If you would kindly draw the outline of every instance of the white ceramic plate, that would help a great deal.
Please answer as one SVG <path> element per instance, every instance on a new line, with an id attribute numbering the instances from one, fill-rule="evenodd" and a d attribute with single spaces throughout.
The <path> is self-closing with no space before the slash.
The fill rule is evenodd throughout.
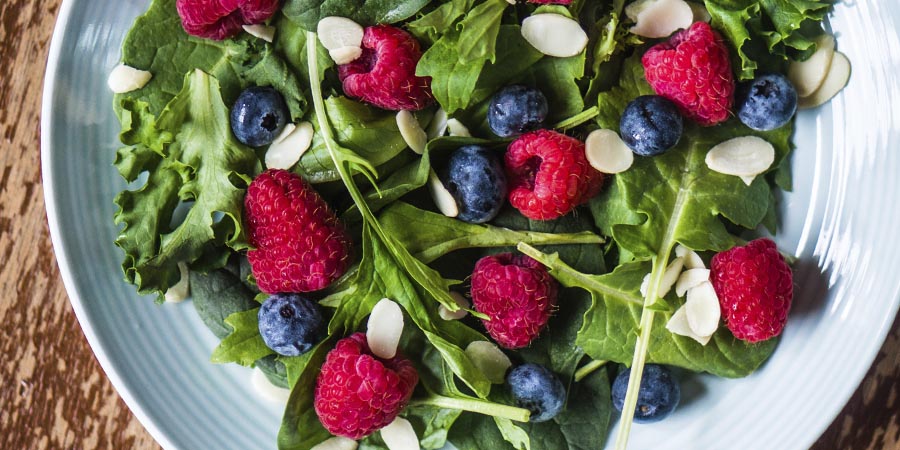
<path id="1" fill-rule="evenodd" d="M 866 373 L 894 318 L 900 298 L 900 277 L 895 276 L 900 258 L 900 214 L 895 197 L 900 191 L 900 116 L 897 109 L 900 104 L 900 44 L 895 30 L 900 26 L 900 5 L 891 0 L 878 0 L 839 5 L 831 23 L 855 69 L 850 86 L 827 107 L 800 114 L 794 159 L 795 191 L 784 198 L 781 248 L 795 250 L 802 260 L 796 271 L 797 295 L 789 323 L 778 351 L 759 373 L 738 381 L 698 376 L 685 386 L 687 399 L 675 416 L 660 424 L 634 426 L 631 449 L 803 449 L 809 447 L 833 420 Z M 210 364 L 208 358 L 217 341 L 198 319 L 190 304 L 157 306 L 121 280 L 120 252 L 114 245 L 113 196 L 126 186 L 112 166 L 119 128 L 112 112 L 112 96 L 105 84 L 107 73 L 119 60 L 119 45 L 134 18 L 146 9 L 149 0 L 99 1 L 65 0 L 61 8 L 50 51 L 42 115 L 42 159 L 47 208 L 55 252 L 74 309 L 89 342 L 112 383 L 141 422 L 166 449 L 273 449 L 280 420 L 280 406 L 263 401 L 251 388 L 248 369 Z"/>

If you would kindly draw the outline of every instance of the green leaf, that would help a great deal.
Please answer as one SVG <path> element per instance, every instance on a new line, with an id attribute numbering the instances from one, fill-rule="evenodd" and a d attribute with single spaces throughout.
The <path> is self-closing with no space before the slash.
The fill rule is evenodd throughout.
<path id="1" fill-rule="evenodd" d="M 485 0 L 480 4 L 471 9 L 463 20 L 459 23 L 458 28 L 461 32 L 460 36 L 459 61 L 466 62 L 481 60 L 485 59 L 494 62 L 496 57 L 496 43 L 501 24 L 501 20 L 504 12 L 510 5 L 506 0 Z"/>
<path id="2" fill-rule="evenodd" d="M 255 293 L 243 284 L 239 276 L 235 272 L 223 268 L 206 274 L 193 271 L 190 274 L 190 282 L 192 302 L 199 316 L 204 323 L 220 340 L 232 333 L 233 328 L 226 323 L 225 319 L 236 313 L 249 310 L 260 305 L 254 299 Z"/>
<path id="3" fill-rule="evenodd" d="M 330 339 L 322 342 L 305 354 L 296 357 L 278 358 L 286 366 L 291 393 L 284 414 L 278 436 L 278 450 L 307 450 L 329 438 L 331 434 L 322 426 L 314 409 L 314 393 L 316 382 L 321 366 L 324 362 L 328 352 L 333 347 L 334 343 Z"/>
<path id="4" fill-rule="evenodd" d="M 286 0 L 282 10 L 285 15 L 298 23 L 308 31 L 316 31 L 318 22 L 323 18 L 331 16 L 337 16 L 349 18 L 364 26 L 396 23 L 412 17 L 432 0 Z"/>
<path id="5" fill-rule="evenodd" d="M 167 105 L 153 125 L 157 133 L 143 132 L 129 135 L 143 140 L 124 142 L 132 146 L 120 151 L 117 160 L 120 172 L 130 176 L 145 170 L 150 172 L 147 182 L 135 191 L 125 190 L 114 199 L 119 209 L 114 216 L 116 224 L 124 225 L 115 243 L 126 252 L 123 268 L 127 280 L 137 286 L 139 294 L 156 293 L 160 296 L 180 278 L 177 263 L 210 259 L 215 252 L 223 265 L 230 249 L 239 250 L 247 247 L 241 220 L 244 189 L 260 168 L 255 152 L 235 141 L 228 125 L 228 109 L 221 98 L 218 81 L 198 69 L 185 77 L 183 90 Z M 146 125 L 150 122 L 146 103 L 125 101 L 122 106 L 136 108 L 130 114 L 142 116 L 139 122 Z M 180 202 L 192 202 L 181 224 L 172 224 L 173 212 Z M 156 135 L 172 140 L 165 144 L 162 159 L 150 155 L 150 149 L 160 148 Z M 216 220 L 216 214 L 222 214 L 222 219 Z"/>
<path id="6" fill-rule="evenodd" d="M 246 366 L 251 366 L 258 360 L 274 353 L 263 341 L 258 328 L 258 317 L 259 307 L 253 309 L 232 314 L 225 319 L 225 323 L 232 328 L 233 332 L 223 339 L 213 352 L 210 360 L 215 363 L 223 363 L 234 362 Z"/>
<path id="7" fill-rule="evenodd" d="M 440 33 L 450 29 L 452 25 L 468 11 L 472 8 L 477 0 L 451 0 L 445 2 L 430 12 L 417 19 L 406 24 L 407 29 L 416 37 L 421 41 L 425 41 L 429 43 L 433 43 L 438 40 Z"/>
<path id="8" fill-rule="evenodd" d="M 567 118 L 582 111 L 585 105 L 577 81 L 583 77 L 585 72 L 585 51 L 578 55 L 566 58 L 558 58 L 544 57 L 531 68 L 526 78 L 528 83 L 540 89 L 548 99 L 554 99 L 550 103 L 550 108 L 547 120 L 553 122 Z"/>

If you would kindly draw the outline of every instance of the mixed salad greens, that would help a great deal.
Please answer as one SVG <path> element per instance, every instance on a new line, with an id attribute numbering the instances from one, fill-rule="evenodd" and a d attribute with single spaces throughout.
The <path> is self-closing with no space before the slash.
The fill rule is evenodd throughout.
<path id="1" fill-rule="evenodd" d="M 666 323 L 683 300 L 650 287 L 645 296 L 639 291 L 645 274 L 658 281 L 679 244 L 705 255 L 729 249 L 761 226 L 774 233 L 778 225 L 775 189 L 789 189 L 792 123 L 771 132 L 754 132 L 735 119 L 709 129 L 687 123 L 678 147 L 656 158 L 637 157 L 629 170 L 610 178 L 600 195 L 573 213 L 553 221 L 530 221 L 509 206 L 489 224 L 470 224 L 439 214 L 426 190 L 429 173 L 461 145 L 477 144 L 502 151 L 509 142 L 492 134 L 486 120 L 488 99 L 511 82 L 539 86 L 550 102 L 549 122 L 558 130 L 580 138 L 598 128 L 617 130 L 621 113 L 630 99 L 653 92 L 645 80 L 639 56 L 654 40 L 630 34 L 625 0 L 575 0 L 566 7 L 494 0 L 287 0 L 269 23 L 276 31 L 272 44 L 245 33 L 218 42 L 186 35 L 172 0 L 154 0 L 145 14 L 138 18 L 123 44 L 122 62 L 154 74 L 144 88 L 115 96 L 115 109 L 122 126 L 115 166 L 126 180 L 140 185 L 116 196 L 117 245 L 124 251 L 124 276 L 142 294 L 162 295 L 182 278 L 179 264 L 189 266 L 193 301 L 199 315 L 220 340 L 211 361 L 259 367 L 275 385 L 291 389 L 278 438 L 279 449 L 308 449 L 330 437 L 311 407 L 318 368 L 337 340 L 359 329 L 377 301 L 388 297 L 401 305 L 407 318 L 400 347 L 420 371 L 420 384 L 404 416 L 412 422 L 423 448 L 442 448 L 448 441 L 461 449 L 602 449 L 612 415 L 609 389 L 613 362 L 638 367 L 654 362 L 735 379 L 756 371 L 776 349 L 776 339 L 748 345 L 721 326 L 707 346 L 668 331 Z M 244 252 L 250 248 L 241 216 L 246 187 L 264 168 L 265 148 L 249 148 L 236 140 L 229 127 L 229 107 L 248 86 L 272 86 L 284 96 L 293 122 L 310 121 L 315 129 L 312 146 L 291 170 L 313 184 L 352 232 L 357 251 L 355 267 L 325 291 L 314 295 L 329 313 L 328 336 L 306 354 L 294 357 L 277 356 L 262 340 L 257 323 L 259 304 L 267 296 L 256 290 Z M 476 259 L 484 255 L 517 250 L 543 263 L 563 286 L 559 307 L 541 336 L 528 347 L 508 354 L 515 362 L 535 362 L 551 368 L 569 389 L 566 409 L 551 421 L 528 424 L 501 385 L 493 385 L 463 351 L 472 341 L 487 340 L 474 312 L 462 321 L 440 319 L 437 305 L 459 309 L 450 291 L 462 291 Z M 393 113 L 344 97 L 331 56 L 315 38 L 316 24 L 327 16 L 344 16 L 364 25 L 392 23 L 414 34 L 425 50 L 416 74 L 430 77 L 437 104 L 414 114 L 424 126 L 435 120 L 437 107 L 466 125 L 475 137 L 437 136 L 429 140 L 424 156 L 408 150 Z M 784 72 L 789 61 L 809 58 L 832 2 L 812 0 L 707 0 L 701 3 L 731 48 L 736 77 L 749 80 L 760 70 Z M 726 139 L 756 134 L 775 146 L 776 158 L 771 170 L 748 186 L 740 178 L 711 171 L 703 161 L 707 150 Z M 564 58 L 545 56 L 526 42 L 519 27 L 523 18 L 548 11 L 576 19 L 588 34 L 589 44 L 581 54 Z M 386 448 L 377 433 L 359 442 L 362 449 Z M 627 436 L 630 420 L 623 420 L 622 432 Z"/>

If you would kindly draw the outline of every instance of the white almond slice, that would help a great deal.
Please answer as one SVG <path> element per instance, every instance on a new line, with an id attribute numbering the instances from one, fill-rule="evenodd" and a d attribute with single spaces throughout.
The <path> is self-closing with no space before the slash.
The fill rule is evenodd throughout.
<path id="1" fill-rule="evenodd" d="M 149 82 L 153 73 L 122 64 L 120 64 L 112 70 L 108 78 L 107 83 L 112 92 L 119 94 L 131 92 L 139 89 L 143 87 Z"/>
<path id="2" fill-rule="evenodd" d="M 448 116 L 446 112 L 443 108 L 438 108 L 435 113 L 426 131 L 427 139 L 430 140 L 442 136 L 446 133 L 448 126 Z"/>
<path id="3" fill-rule="evenodd" d="M 707 165 L 711 170 L 721 173 L 741 177 L 747 184 L 747 177 L 752 184 L 752 178 L 768 170 L 774 161 L 775 155 L 774 147 L 767 140 L 754 136 L 744 136 L 725 141 L 712 148 L 707 154 L 705 160 Z"/>
<path id="4" fill-rule="evenodd" d="M 324 47 L 329 50 L 338 49 L 344 47 L 361 47 L 364 31 L 362 26 L 350 19 L 336 16 L 329 16 L 320 20 L 317 27 L 317 33 L 319 40 Z"/>
<path id="5" fill-rule="evenodd" d="M 690 6 L 683 0 L 641 0 L 641 5 L 634 6 L 632 10 L 633 19 L 636 23 L 629 31 L 636 35 L 649 38 L 659 38 L 668 37 L 677 30 L 689 28 L 694 19 L 694 14 Z"/>
<path id="6" fill-rule="evenodd" d="M 523 20 L 521 27 L 521 33 L 525 40 L 540 52 L 548 56 L 561 57 L 570 57 L 580 54 L 588 44 L 588 37 L 586 33 L 578 22 L 562 15 L 553 13 L 531 15 Z"/>
<path id="7" fill-rule="evenodd" d="M 667 323 L 666 327 L 671 333 L 692 338 L 702 345 L 706 345 L 711 338 L 711 335 L 705 336 L 699 336 L 691 329 L 687 319 L 687 315 L 685 305 L 676 310 L 676 311 Z"/>
<path id="8" fill-rule="evenodd" d="M 180 278 L 178 282 L 167 290 L 164 295 L 166 302 L 173 303 L 178 303 L 183 301 L 188 298 L 190 294 L 189 271 L 187 264 L 179 261 L 178 266 L 180 274 Z"/>
<path id="9" fill-rule="evenodd" d="M 466 347 L 465 352 L 474 365 L 482 372 L 489 381 L 495 384 L 501 384 L 505 382 L 506 373 L 512 364 L 510 360 L 504 352 L 495 344 L 487 341 L 473 341 Z"/>
<path id="10" fill-rule="evenodd" d="M 647 297 L 647 291 L 649 287 L 650 280 L 651 274 L 649 273 L 645 275 L 645 276 L 642 280 L 642 282 L 640 288 L 640 292 L 643 297 Z"/>
<path id="11" fill-rule="evenodd" d="M 249 34 L 270 43 L 273 42 L 276 29 L 275 27 L 262 24 L 254 24 L 252 25 L 243 25 L 243 29 Z"/>
<path id="12" fill-rule="evenodd" d="M 286 405 L 288 402 L 290 394 L 290 390 L 274 385 L 262 371 L 258 368 L 254 368 L 251 377 L 251 383 L 257 393 L 264 399 L 273 403 L 282 404 Z"/>
<path id="13" fill-rule="evenodd" d="M 268 148 L 265 155 L 265 163 L 267 168 L 271 168 L 287 170 L 294 166 L 302 156 L 310 147 L 313 139 L 314 131 L 312 124 L 304 121 L 296 125 L 292 124 L 287 124 L 282 132 Z"/>
<path id="14" fill-rule="evenodd" d="M 681 273 L 675 286 L 676 294 L 679 297 L 684 297 L 687 291 L 695 287 L 704 282 L 709 281 L 710 269 L 698 268 L 696 269 L 688 269 Z"/>
<path id="15" fill-rule="evenodd" d="M 410 422 L 403 418 L 397 417 L 393 422 L 380 430 L 381 438 L 390 450 L 420 450 L 418 438 Z"/>
<path id="16" fill-rule="evenodd" d="M 338 48 L 329 50 L 329 54 L 334 62 L 338 65 L 348 64 L 359 58 L 362 54 L 362 50 L 360 47 L 348 46 Z"/>
<path id="17" fill-rule="evenodd" d="M 334 436 L 312 447 L 310 450 L 356 450 L 358 446 L 357 441 L 341 436 Z"/>
<path id="18" fill-rule="evenodd" d="M 375 356 L 384 359 L 389 359 L 395 357 L 400 338 L 402 334 L 404 321 L 402 311 L 399 305 L 390 299 L 385 298 L 376 303 L 370 315 L 367 324 L 366 336 L 368 345 Z"/>
<path id="19" fill-rule="evenodd" d="M 459 209 L 455 199 L 442 183 L 436 173 L 432 170 L 430 173 L 428 182 L 429 190 L 433 200 L 441 213 L 448 217 L 457 217 L 459 214 Z"/>
<path id="20" fill-rule="evenodd" d="M 420 155 L 424 153 L 428 140 L 427 135 L 414 115 L 410 111 L 402 110 L 396 114 L 396 121 L 401 135 L 407 145 L 415 152 Z"/>
<path id="21" fill-rule="evenodd" d="M 447 122 L 447 128 L 448 126 L 450 136 L 467 137 L 471 137 L 471 134 L 469 130 L 463 123 L 456 119 L 450 118 Z"/>
<path id="22" fill-rule="evenodd" d="M 683 267 L 683 258 L 677 256 L 668 266 L 663 274 L 658 291 L 658 297 L 663 298 L 667 295 L 677 281 Z"/>
<path id="23" fill-rule="evenodd" d="M 792 61 L 788 68 L 788 78 L 794 86 L 800 98 L 809 96 L 821 87 L 830 69 L 835 51 L 835 37 L 829 34 L 825 34 L 818 37 L 815 41 L 817 49 L 806 61 Z"/>
<path id="24" fill-rule="evenodd" d="M 719 302 L 715 291 L 711 283 L 706 281 L 687 291 L 687 299 L 685 304 L 685 308 L 688 322 L 692 330 L 699 336 L 708 336 L 713 334 L 718 327 L 721 316 L 721 311 Z"/>
<path id="25" fill-rule="evenodd" d="M 588 136 L 585 143 L 585 153 L 588 161 L 592 167 L 601 172 L 611 174 L 621 173 L 629 169 L 633 163 L 634 159 L 634 154 L 625 144 L 615 131 L 606 129 L 594 130 Z"/>
<path id="26" fill-rule="evenodd" d="M 693 22 L 710 22 L 712 18 L 710 14 L 704 5 L 700 3 L 688 2 L 688 4 L 692 11 L 693 15 Z"/>
<path id="27" fill-rule="evenodd" d="M 445 306 L 443 304 L 439 305 L 438 310 L 439 316 L 444 320 L 459 320 L 465 317 L 468 313 L 466 309 L 470 308 L 471 306 L 468 300 L 461 294 L 451 290 L 450 295 L 459 307 L 459 309 L 455 311 L 451 311 Z"/>
<path id="28" fill-rule="evenodd" d="M 820 88 L 808 97 L 800 98 L 798 106 L 805 109 L 819 106 L 829 101 L 841 91 L 847 84 L 849 80 L 851 72 L 851 64 L 848 58 L 840 52 L 835 52 L 829 72 L 824 82 Z"/>
<path id="29" fill-rule="evenodd" d="M 680 244 L 676 246 L 675 251 L 676 256 L 684 258 L 684 269 L 701 269 L 706 268 L 705 264 L 700 256 L 694 251 Z"/>

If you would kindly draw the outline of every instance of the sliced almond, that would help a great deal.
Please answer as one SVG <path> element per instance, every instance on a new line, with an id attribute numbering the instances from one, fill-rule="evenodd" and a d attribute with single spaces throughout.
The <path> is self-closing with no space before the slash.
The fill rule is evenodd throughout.
<path id="1" fill-rule="evenodd" d="M 423 154 L 428 141 L 427 135 L 414 115 L 410 111 L 402 110 L 396 114 L 396 121 L 401 135 L 405 142 L 412 150 L 418 154 Z"/>
<path id="2" fill-rule="evenodd" d="M 711 283 L 706 281 L 687 291 L 687 299 L 685 305 L 687 319 L 691 329 L 699 336 L 708 336 L 714 334 L 719 325 L 719 321 L 721 317 L 721 311 L 719 302 L 714 289 Z"/>
<path id="3" fill-rule="evenodd" d="M 139 89 L 143 87 L 149 82 L 152 77 L 152 72 L 141 70 L 121 63 L 112 70 L 108 78 L 107 83 L 112 92 L 118 94 L 131 92 Z"/>
<path id="4" fill-rule="evenodd" d="M 683 258 L 677 257 L 668 265 L 662 276 L 657 292 L 658 298 L 664 298 L 668 293 L 677 280 L 680 273 L 683 267 Z M 640 289 L 641 294 L 645 297 L 647 296 L 651 275 L 652 274 L 646 274 L 643 280 Z"/>
<path id="5" fill-rule="evenodd" d="M 675 251 L 676 256 L 684 258 L 684 265 L 685 269 L 701 269 L 706 267 L 701 257 L 694 251 L 680 244 L 676 246 Z"/>
<path id="6" fill-rule="evenodd" d="M 463 318 L 468 314 L 467 310 L 471 306 L 468 300 L 461 294 L 451 290 L 450 295 L 459 307 L 459 309 L 455 311 L 451 311 L 442 304 L 439 305 L 438 310 L 439 316 L 444 320 L 459 320 Z"/>
<path id="7" fill-rule="evenodd" d="M 181 302 L 188 298 L 190 294 L 189 271 L 187 264 L 183 262 L 179 262 L 177 265 L 180 273 L 180 278 L 178 282 L 167 290 L 164 295 L 166 302 L 175 303 Z"/>
<path id="8" fill-rule="evenodd" d="M 833 57 L 829 72 L 824 82 L 819 89 L 809 96 L 804 98 L 800 98 L 798 105 L 801 108 L 806 109 L 819 106 L 829 101 L 841 91 L 847 84 L 849 80 L 852 68 L 849 59 L 842 53 L 836 52 Z"/>
<path id="9" fill-rule="evenodd" d="M 400 306 L 395 302 L 389 299 L 385 298 L 376 303 L 370 315 L 367 324 L 367 329 L 366 334 L 367 342 L 373 354 L 380 358 L 387 359 L 393 358 L 396 354 L 400 338 L 402 334 L 404 318 Z"/>
<path id="10" fill-rule="evenodd" d="M 829 34 L 825 34 L 818 37 L 815 42 L 818 49 L 806 61 L 792 61 L 788 68 L 788 78 L 796 89 L 799 97 L 807 97 L 820 88 L 829 72 L 835 50 L 835 40 L 833 36 Z"/>
<path id="11" fill-rule="evenodd" d="M 498 346 L 491 342 L 487 341 L 473 341 L 466 347 L 465 352 L 474 365 L 483 373 L 488 380 L 495 384 L 501 384 L 505 382 L 506 373 L 511 365 L 511 361 L 507 356 Z"/>
<path id="12" fill-rule="evenodd" d="M 697 335 L 691 328 L 688 322 L 685 305 L 677 309 L 666 325 L 667 330 L 675 334 L 692 338 L 702 345 L 706 345 L 711 338 L 711 335 L 703 336 Z"/>
<path id="13" fill-rule="evenodd" d="M 592 167 L 601 172 L 612 174 L 620 173 L 629 169 L 633 163 L 634 159 L 634 154 L 625 144 L 615 131 L 606 129 L 594 130 L 588 136 L 585 143 L 585 153 L 588 161 Z"/>
<path id="14" fill-rule="evenodd" d="M 699 269 L 689 269 L 681 273 L 675 286 L 676 294 L 679 297 L 684 297 L 689 290 L 704 282 L 709 281 L 710 272 L 709 269 L 697 268 Z"/>
<path id="15" fill-rule="evenodd" d="M 359 58 L 362 54 L 362 50 L 360 47 L 346 46 L 329 50 L 329 54 L 334 62 L 338 65 L 348 64 Z"/>
<path id="16" fill-rule="evenodd" d="M 445 110 L 439 107 L 436 111 L 426 131 L 427 139 L 430 140 L 442 136 L 446 133 L 448 126 L 448 116 Z"/>
<path id="17" fill-rule="evenodd" d="M 265 155 L 265 163 L 267 168 L 271 168 L 287 170 L 294 166 L 302 156 L 310 147 L 313 139 L 314 131 L 312 124 L 304 121 L 296 125 L 292 124 L 287 124 L 282 132 L 273 142 L 268 148 Z"/>
<path id="18" fill-rule="evenodd" d="M 708 152 L 705 159 L 707 166 L 712 170 L 720 173 L 741 177 L 748 186 L 752 183 L 754 177 L 766 171 L 773 164 L 775 156 L 774 148 L 770 142 L 756 136 L 745 136 L 728 140 L 717 145 Z"/>
<path id="19" fill-rule="evenodd" d="M 644 276 L 640 288 L 640 292 L 643 297 L 646 297 L 649 286 L 651 274 L 649 273 Z"/>
<path id="20" fill-rule="evenodd" d="M 350 19 L 344 17 L 330 16 L 321 19 L 317 26 L 317 34 L 322 46 L 329 50 L 338 49 L 344 47 L 361 47 L 364 31 L 362 26 Z"/>
<path id="21" fill-rule="evenodd" d="M 548 56 L 561 57 L 571 57 L 579 54 L 586 48 L 589 38 L 578 22 L 562 15 L 553 13 L 545 14 L 534 14 L 524 19 L 521 26 L 521 33 L 525 40 L 540 52 Z"/>
<path id="22" fill-rule="evenodd" d="M 273 403 L 283 404 L 287 405 L 290 394 L 290 390 L 274 385 L 262 371 L 258 368 L 254 368 L 251 377 L 251 383 L 257 393 L 264 399 Z"/>
<path id="23" fill-rule="evenodd" d="M 467 137 L 471 137 L 471 134 L 469 130 L 463 123 L 456 119 L 448 119 L 447 124 L 449 131 L 450 136 Z"/>
<path id="24" fill-rule="evenodd" d="M 418 438 L 410 422 L 401 417 L 397 417 L 393 422 L 380 430 L 381 438 L 390 450 L 420 450 Z"/>
<path id="25" fill-rule="evenodd" d="M 627 16 L 636 23 L 629 31 L 637 35 L 650 38 L 659 38 L 668 37 L 677 30 L 689 28 L 694 19 L 694 12 L 685 0 L 640 0 L 629 5 L 625 10 Z"/>
<path id="26" fill-rule="evenodd" d="M 356 450 L 358 446 L 357 441 L 341 436 L 334 436 L 312 447 L 310 450 Z"/>
<path id="27" fill-rule="evenodd" d="M 691 2 L 687 2 L 692 11 L 693 15 L 693 22 L 710 22 L 712 18 L 710 14 L 704 4 L 700 3 Z"/>
<path id="28" fill-rule="evenodd" d="M 249 34 L 253 36 L 268 42 L 273 42 L 276 29 L 275 27 L 262 24 L 255 24 L 251 25 L 243 25 L 243 29 Z"/>
<path id="29" fill-rule="evenodd" d="M 433 169 L 430 173 L 428 182 L 429 190 L 433 200 L 441 213 L 448 217 L 457 217 L 459 213 L 459 209 L 455 199 L 443 184 Z"/>

